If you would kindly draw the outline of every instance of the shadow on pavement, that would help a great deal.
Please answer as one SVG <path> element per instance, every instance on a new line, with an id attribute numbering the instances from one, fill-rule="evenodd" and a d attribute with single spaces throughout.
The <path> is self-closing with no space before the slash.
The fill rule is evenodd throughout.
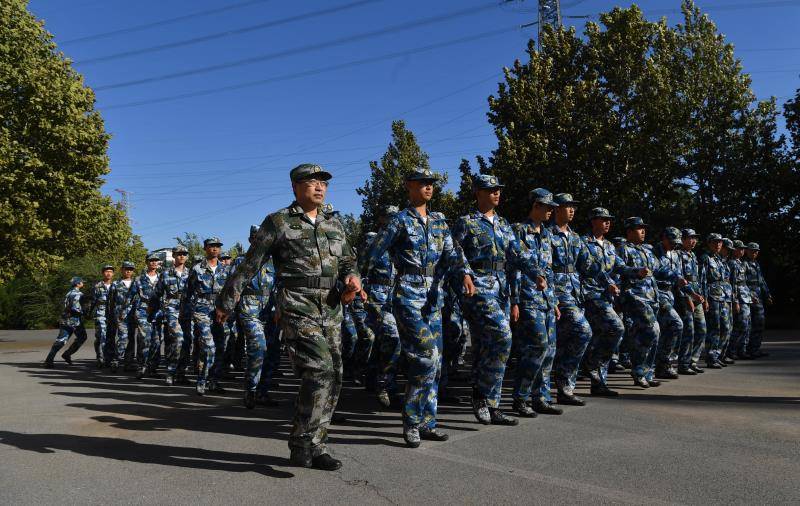
<path id="1" fill-rule="evenodd" d="M 57 450 L 63 450 L 94 457 L 99 457 L 132 462 L 198 469 L 234 472 L 253 472 L 276 478 L 293 478 L 293 473 L 272 469 L 272 465 L 288 465 L 288 460 L 269 456 L 218 451 L 195 448 L 153 444 L 144 444 L 124 439 L 63 434 L 25 434 L 6 431 L 0 431 L 0 443 L 24 450 L 40 453 L 53 453 Z"/>

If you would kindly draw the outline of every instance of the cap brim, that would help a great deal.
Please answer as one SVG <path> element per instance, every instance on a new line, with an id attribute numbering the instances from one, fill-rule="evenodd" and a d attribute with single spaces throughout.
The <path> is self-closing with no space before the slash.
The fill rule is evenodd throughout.
<path id="1" fill-rule="evenodd" d="M 332 174 L 326 171 L 318 171 L 320 172 L 315 172 L 304 175 L 294 180 L 294 182 L 301 182 L 310 179 L 314 179 L 327 181 L 333 178 Z"/>
<path id="2" fill-rule="evenodd" d="M 597 216 L 593 216 L 589 219 L 614 219 L 615 217 L 611 215 L 595 215 Z"/>

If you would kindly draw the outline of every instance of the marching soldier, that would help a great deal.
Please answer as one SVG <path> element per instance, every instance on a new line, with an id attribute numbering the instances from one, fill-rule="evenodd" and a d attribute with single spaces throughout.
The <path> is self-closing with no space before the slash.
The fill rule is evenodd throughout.
<path id="1" fill-rule="evenodd" d="M 730 280 L 733 287 L 734 300 L 733 307 L 733 326 L 730 344 L 726 355 L 732 359 L 751 359 L 746 351 L 751 329 L 751 308 L 752 298 L 747 284 L 746 273 L 747 267 L 743 260 L 745 245 L 741 240 L 736 240 L 728 262 L 730 273 Z"/>
<path id="2" fill-rule="evenodd" d="M 108 299 L 108 295 L 113 279 L 114 273 L 114 269 L 113 265 L 104 265 L 101 270 L 102 279 L 95 284 L 93 289 L 92 304 L 88 314 L 94 314 L 95 324 L 95 340 L 96 368 L 108 367 L 110 363 L 110 356 L 108 346 L 108 342 L 109 330 L 106 315 Z"/>
<path id="3" fill-rule="evenodd" d="M 169 348 L 167 352 L 167 367 L 166 384 L 171 385 L 175 382 L 186 383 L 186 370 L 188 366 L 189 349 L 191 345 L 191 316 L 186 303 L 186 292 L 189 274 L 189 268 L 185 265 L 188 258 L 188 251 L 186 247 L 179 245 L 172 248 L 173 266 L 161 272 L 155 290 L 153 301 L 164 315 L 169 336 Z"/>
<path id="4" fill-rule="evenodd" d="M 61 318 L 59 322 L 59 333 L 48 354 L 44 364 L 46 368 L 52 368 L 54 359 L 56 354 L 66 343 L 74 333 L 75 338 L 69 348 L 61 356 L 64 361 L 71 365 L 72 364 L 71 355 L 75 353 L 86 340 L 87 336 L 83 323 L 83 310 L 81 304 L 83 281 L 81 277 L 73 277 L 71 281 L 71 290 L 66 294 L 63 306 Z"/>
<path id="5" fill-rule="evenodd" d="M 694 375 L 705 372 L 698 364 L 705 340 L 706 332 L 706 325 L 705 312 L 709 305 L 701 293 L 700 268 L 698 259 L 693 250 L 696 246 L 700 236 L 692 229 L 683 229 L 682 234 L 682 247 L 679 253 L 685 278 L 692 295 L 683 294 L 676 299 L 676 307 L 683 321 L 683 330 L 678 359 L 678 373 L 682 375 Z"/>
<path id="6" fill-rule="evenodd" d="M 133 359 L 128 353 L 129 338 L 135 338 L 136 326 L 135 315 L 133 311 L 131 289 L 133 282 L 132 278 L 135 265 L 129 261 L 123 261 L 121 268 L 121 278 L 111 284 L 108 296 L 107 320 L 113 322 L 115 340 L 111 364 L 111 372 L 116 372 L 120 364 Z"/>
<path id="7" fill-rule="evenodd" d="M 157 335 L 153 328 L 154 315 L 151 311 L 152 307 L 151 302 L 155 292 L 155 287 L 158 280 L 157 268 L 161 258 L 152 252 L 146 256 L 147 269 L 134 280 L 131 290 L 131 296 L 134 314 L 136 315 L 137 329 L 137 346 L 141 355 L 140 369 L 137 378 L 141 380 L 148 372 L 154 374 L 156 365 L 152 359 L 161 344 L 156 337 Z"/>
<path id="8" fill-rule="evenodd" d="M 750 357 L 757 358 L 763 357 L 769 354 L 760 350 L 763 332 L 765 327 L 765 311 L 764 304 L 772 304 L 772 298 L 770 294 L 768 286 L 762 274 L 760 265 L 758 263 L 757 259 L 760 253 L 760 247 L 758 243 L 752 242 L 747 244 L 745 252 L 746 258 L 746 277 L 751 297 L 751 333 L 746 352 Z"/>
<path id="9" fill-rule="evenodd" d="M 707 328 L 706 341 L 706 367 L 710 369 L 721 369 L 720 356 L 722 342 L 727 339 L 723 336 L 729 335 L 731 327 L 730 307 L 727 302 L 725 288 L 728 277 L 727 267 L 720 253 L 722 249 L 723 239 L 719 233 L 710 233 L 707 239 L 707 251 L 700 257 L 700 274 L 702 294 L 708 302 L 708 311 L 706 315 Z"/>

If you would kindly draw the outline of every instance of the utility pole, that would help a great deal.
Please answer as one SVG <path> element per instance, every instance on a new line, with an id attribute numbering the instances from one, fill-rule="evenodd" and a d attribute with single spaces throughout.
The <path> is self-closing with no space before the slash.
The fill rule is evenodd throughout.
<path id="1" fill-rule="evenodd" d="M 545 26 L 551 26 L 554 30 L 558 30 L 562 24 L 562 20 L 560 0 L 538 0 L 538 42 L 541 50 L 542 35 Z"/>
<path id="2" fill-rule="evenodd" d="M 130 192 L 123 189 L 118 188 L 113 190 L 120 194 L 120 203 L 123 210 L 127 213 L 129 210 L 129 198 Z"/>

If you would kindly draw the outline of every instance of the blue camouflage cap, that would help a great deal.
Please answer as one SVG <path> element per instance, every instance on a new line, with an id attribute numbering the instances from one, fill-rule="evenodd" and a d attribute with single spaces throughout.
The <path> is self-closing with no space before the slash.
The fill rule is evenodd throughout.
<path id="1" fill-rule="evenodd" d="M 172 248 L 172 253 L 173 255 L 180 254 L 188 254 L 188 248 L 187 248 L 183 245 L 177 245 Z"/>
<path id="2" fill-rule="evenodd" d="M 686 228 L 681 231 L 682 237 L 683 238 L 698 238 L 701 236 L 694 229 L 688 228 Z"/>
<path id="3" fill-rule="evenodd" d="M 723 246 L 728 249 L 733 249 L 734 247 L 734 243 L 731 239 L 727 238 L 723 238 L 722 243 L 723 241 Z"/>
<path id="4" fill-rule="evenodd" d="M 625 229 L 644 228 L 648 227 L 648 226 L 641 217 L 629 217 L 625 219 L 623 224 Z"/>
<path id="5" fill-rule="evenodd" d="M 131 270 L 135 269 L 135 265 L 133 262 L 129 261 L 123 261 L 121 267 L 123 270 L 126 269 L 131 269 Z"/>
<path id="6" fill-rule="evenodd" d="M 751 242 L 747 244 L 746 247 L 748 250 L 756 251 L 760 251 L 760 246 L 758 243 L 754 242 Z"/>
<path id="7" fill-rule="evenodd" d="M 682 235 L 679 229 L 675 227 L 666 227 L 662 232 L 662 237 L 666 237 L 674 242 L 680 240 Z"/>
<path id="8" fill-rule="evenodd" d="M 203 247 L 216 246 L 222 246 L 223 244 L 221 240 L 217 237 L 215 235 L 204 240 Z"/>
<path id="9" fill-rule="evenodd" d="M 405 181 L 439 181 L 439 176 L 427 168 L 417 168 L 410 172 L 405 176 Z"/>
<path id="10" fill-rule="evenodd" d="M 562 207 L 569 206 L 573 206 L 579 203 L 580 201 L 574 200 L 573 196 L 569 193 L 559 193 L 554 195 L 554 200 L 557 206 Z"/>
<path id="11" fill-rule="evenodd" d="M 589 219 L 591 220 L 597 218 L 613 219 L 614 217 L 607 209 L 600 207 L 596 207 L 591 210 L 589 214 Z"/>
<path id="12" fill-rule="evenodd" d="M 535 188 L 529 192 L 529 199 L 532 205 L 534 203 L 539 203 L 555 207 L 557 206 L 553 199 L 553 194 L 549 190 L 542 188 Z"/>
<path id="13" fill-rule="evenodd" d="M 222 260 L 230 259 L 233 257 L 228 253 L 222 253 L 219 255 L 219 259 Z"/>
<path id="14" fill-rule="evenodd" d="M 506 185 L 501 184 L 500 180 L 496 176 L 485 174 L 480 174 L 472 177 L 472 184 L 473 190 L 502 188 Z"/>
<path id="15" fill-rule="evenodd" d="M 102 265 L 101 272 L 103 272 L 107 270 L 115 270 L 115 268 L 113 265 L 109 264 Z"/>
<path id="16" fill-rule="evenodd" d="M 325 181 L 329 180 L 333 177 L 329 172 L 325 171 L 322 167 L 316 164 L 306 163 L 297 166 L 290 171 L 290 178 L 292 182 L 297 182 L 306 179 L 317 179 Z"/>
<path id="17" fill-rule="evenodd" d="M 74 287 L 78 285 L 79 284 L 83 283 L 83 279 L 81 277 L 77 276 L 71 278 L 71 286 Z"/>
<path id="18" fill-rule="evenodd" d="M 159 261 L 161 260 L 160 256 L 157 253 L 153 252 L 149 252 L 146 256 L 146 261 L 150 261 L 154 260 Z"/>
<path id="19" fill-rule="evenodd" d="M 734 248 L 738 249 L 742 249 L 746 247 L 745 243 L 742 241 L 738 239 L 733 240 Z"/>
<path id="20" fill-rule="evenodd" d="M 722 241 L 723 237 L 718 233 L 713 233 L 713 232 L 708 234 L 707 238 L 707 242 L 718 241 Z"/>

